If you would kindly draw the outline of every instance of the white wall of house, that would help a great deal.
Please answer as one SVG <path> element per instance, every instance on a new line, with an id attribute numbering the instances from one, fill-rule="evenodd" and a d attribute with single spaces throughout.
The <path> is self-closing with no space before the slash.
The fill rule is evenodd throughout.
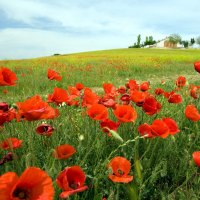
<path id="1" fill-rule="evenodd" d="M 177 44 L 177 48 L 184 48 L 184 45 L 179 43 Z"/>
<path id="2" fill-rule="evenodd" d="M 188 47 L 194 49 L 199 49 L 200 47 L 200 45 L 199 45 L 195 43 L 196 44 L 194 44 L 191 46 Z"/>
<path id="3" fill-rule="evenodd" d="M 165 40 L 163 40 L 155 44 L 157 46 L 155 47 L 162 48 L 164 47 L 164 44 Z"/>

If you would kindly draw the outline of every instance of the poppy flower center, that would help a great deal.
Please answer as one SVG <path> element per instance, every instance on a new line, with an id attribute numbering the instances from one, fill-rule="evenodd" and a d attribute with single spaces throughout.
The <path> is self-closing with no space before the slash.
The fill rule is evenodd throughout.
<path id="1" fill-rule="evenodd" d="M 43 128 L 43 132 L 47 132 L 48 130 L 48 126 L 44 126 Z"/>
<path id="2" fill-rule="evenodd" d="M 13 197 L 18 198 L 20 200 L 29 200 L 29 192 L 26 190 L 20 188 L 16 188 L 14 192 L 13 193 Z"/>
<path id="3" fill-rule="evenodd" d="M 124 174 L 124 172 L 120 169 L 118 169 L 118 174 L 121 176 L 125 175 Z"/>
<path id="4" fill-rule="evenodd" d="M 70 188 L 75 189 L 77 189 L 80 185 L 80 183 L 78 182 L 72 182 L 69 184 Z"/>

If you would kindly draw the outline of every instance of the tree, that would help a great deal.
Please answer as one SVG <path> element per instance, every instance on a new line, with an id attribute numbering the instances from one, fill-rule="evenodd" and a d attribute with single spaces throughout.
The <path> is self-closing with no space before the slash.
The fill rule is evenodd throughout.
<path id="1" fill-rule="evenodd" d="M 144 43 L 144 47 L 146 45 L 152 45 L 156 43 L 156 42 L 157 41 L 153 40 L 153 36 L 146 36 L 146 39 Z"/>
<path id="2" fill-rule="evenodd" d="M 184 48 L 188 48 L 189 44 L 189 42 L 187 41 L 183 41 L 181 42 L 184 46 Z"/>
<path id="3" fill-rule="evenodd" d="M 180 35 L 176 34 L 171 34 L 169 37 L 168 41 L 174 44 L 181 43 L 182 38 L 181 37 Z"/>
<path id="4" fill-rule="evenodd" d="M 199 35 L 196 39 L 196 42 L 199 46 L 200 44 L 200 37 Z"/>
<path id="5" fill-rule="evenodd" d="M 195 42 L 195 39 L 193 38 L 191 38 L 190 43 L 192 46 Z"/>
<path id="6" fill-rule="evenodd" d="M 153 36 L 149 36 L 149 43 L 152 44 L 153 42 Z"/>
<path id="7" fill-rule="evenodd" d="M 137 45 L 140 46 L 141 41 L 141 37 L 140 33 L 137 37 Z"/>
<path id="8" fill-rule="evenodd" d="M 149 40 L 148 41 L 148 36 L 146 36 L 145 44 L 148 44 Z"/>

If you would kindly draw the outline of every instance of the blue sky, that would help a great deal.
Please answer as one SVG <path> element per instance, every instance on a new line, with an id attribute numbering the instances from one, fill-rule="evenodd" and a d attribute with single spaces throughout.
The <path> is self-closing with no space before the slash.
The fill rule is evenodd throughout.
<path id="1" fill-rule="evenodd" d="M 60 53 L 60 54 L 95 50 L 121 48 L 125 48 L 133 44 L 136 40 L 138 34 L 141 34 L 143 40 L 147 36 L 152 35 L 157 40 L 161 39 L 173 33 L 177 33 L 181 35 L 183 39 L 189 39 L 200 35 L 200 0 L 151 0 L 96 0 L 5 0 L 0 0 L 0 59 L 30 58 L 51 55 L 55 53 Z"/>

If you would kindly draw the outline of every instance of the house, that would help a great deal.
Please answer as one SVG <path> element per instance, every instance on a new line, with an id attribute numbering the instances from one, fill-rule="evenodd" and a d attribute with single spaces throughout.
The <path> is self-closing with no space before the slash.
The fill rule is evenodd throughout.
<path id="1" fill-rule="evenodd" d="M 159 41 L 153 45 L 148 45 L 150 46 L 146 48 L 184 48 L 184 45 L 183 45 L 179 43 L 173 43 L 169 41 L 169 37 L 166 37 L 166 38 Z"/>
<path id="2" fill-rule="evenodd" d="M 200 47 L 200 45 L 199 45 L 195 43 L 196 44 L 194 44 L 188 47 L 191 49 L 199 49 Z"/>

